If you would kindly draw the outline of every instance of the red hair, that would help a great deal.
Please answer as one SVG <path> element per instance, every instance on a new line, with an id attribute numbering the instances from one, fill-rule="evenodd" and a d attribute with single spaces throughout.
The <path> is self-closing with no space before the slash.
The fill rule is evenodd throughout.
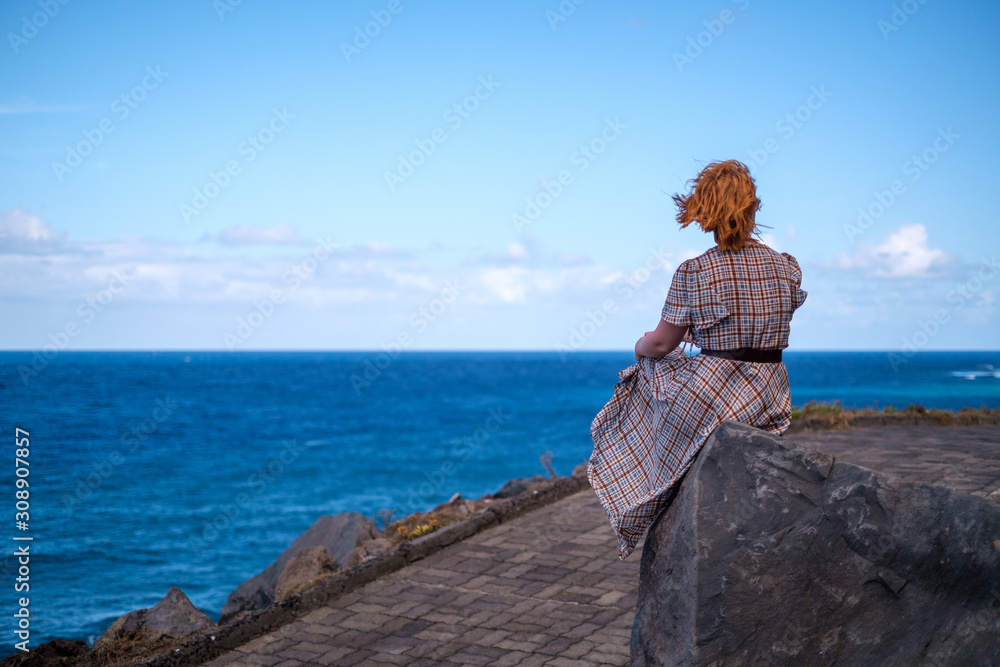
<path id="1" fill-rule="evenodd" d="M 678 205 L 677 221 L 682 228 L 696 221 L 704 231 L 713 231 L 720 250 L 740 250 L 748 241 L 755 228 L 755 213 L 762 205 L 756 194 L 755 183 L 746 165 L 736 160 L 727 160 L 708 164 L 691 182 L 691 190 L 687 195 L 674 194 L 671 199 Z"/>

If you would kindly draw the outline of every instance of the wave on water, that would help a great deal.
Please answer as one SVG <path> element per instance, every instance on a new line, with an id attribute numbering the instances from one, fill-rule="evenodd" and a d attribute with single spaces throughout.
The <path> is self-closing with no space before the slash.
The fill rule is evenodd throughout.
<path id="1" fill-rule="evenodd" d="M 981 378 L 993 378 L 1000 379 L 1000 369 L 995 369 L 993 365 L 986 364 L 977 366 L 976 370 L 962 370 L 952 371 L 949 375 L 969 380 L 975 380 Z"/>

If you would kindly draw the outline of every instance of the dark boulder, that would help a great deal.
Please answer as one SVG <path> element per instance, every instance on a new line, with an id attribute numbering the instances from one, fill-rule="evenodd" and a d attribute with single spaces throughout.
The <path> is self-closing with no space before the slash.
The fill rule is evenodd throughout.
<path id="1" fill-rule="evenodd" d="M 338 563 L 332 557 L 326 547 L 319 545 L 309 547 L 305 547 L 289 559 L 276 581 L 275 594 L 275 600 L 281 601 L 317 584 L 323 578 L 331 576 L 339 571 Z"/>
<path id="2" fill-rule="evenodd" d="M 212 630 L 217 627 L 208 615 L 197 609 L 179 588 L 171 586 L 165 596 L 151 608 L 132 611 L 118 618 L 101 637 L 94 642 L 93 649 L 100 664 L 125 661 L 129 657 L 146 657 L 193 635 Z"/>
<path id="3" fill-rule="evenodd" d="M 994 502 L 941 487 L 906 482 L 799 447 L 790 441 L 744 425 L 726 421 L 714 432 L 687 473 L 672 504 L 652 524 L 643 547 L 638 605 L 631 638 L 631 665 L 1000 665 L 1000 508 Z"/>
<path id="4" fill-rule="evenodd" d="M 27 653 L 19 650 L 15 653 L 0 661 L 0 667 L 69 667 L 88 666 L 92 664 L 91 648 L 82 640 L 71 640 L 60 638 L 56 638 L 50 641 L 31 648 Z"/>
<path id="5" fill-rule="evenodd" d="M 355 512 L 346 512 L 338 514 L 322 516 L 302 534 L 273 562 L 259 574 L 245 581 L 229 594 L 221 611 L 219 623 L 224 624 L 242 612 L 262 608 L 276 601 L 275 590 L 279 576 L 289 560 L 303 548 L 324 545 L 338 565 L 349 563 L 355 549 L 365 542 L 378 536 L 373 522 L 362 514 Z"/>

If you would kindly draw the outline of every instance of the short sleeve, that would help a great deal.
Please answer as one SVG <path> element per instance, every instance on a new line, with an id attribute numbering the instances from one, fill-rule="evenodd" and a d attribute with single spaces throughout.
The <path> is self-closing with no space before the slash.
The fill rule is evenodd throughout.
<path id="1" fill-rule="evenodd" d="M 691 259 L 681 263 L 674 275 L 661 316 L 663 320 L 679 326 L 687 326 L 699 329 L 705 329 L 715 324 L 730 314 L 714 286 L 691 261 Z"/>
<path id="2" fill-rule="evenodd" d="M 691 317 L 690 302 L 688 295 L 690 278 L 689 264 L 686 260 L 680 264 L 674 274 L 661 315 L 661 319 L 678 326 L 691 326 L 693 322 Z"/>
<path id="3" fill-rule="evenodd" d="M 802 271 L 795 257 L 787 253 L 781 253 L 783 257 L 787 260 L 790 268 L 792 284 L 791 295 L 793 309 L 797 309 L 803 304 L 807 297 L 808 293 L 801 289 Z"/>

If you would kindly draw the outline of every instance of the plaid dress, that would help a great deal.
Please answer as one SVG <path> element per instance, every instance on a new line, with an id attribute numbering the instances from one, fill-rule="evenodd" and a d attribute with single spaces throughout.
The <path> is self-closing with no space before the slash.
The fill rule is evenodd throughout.
<path id="1" fill-rule="evenodd" d="M 595 417 L 590 430 L 595 447 L 588 463 L 588 477 L 608 515 L 619 542 L 619 557 L 624 561 L 658 513 L 671 501 L 677 485 L 712 432 L 722 421 L 733 420 L 781 435 L 792 420 L 787 371 L 784 363 L 757 363 L 699 355 L 690 358 L 679 347 L 662 358 L 644 358 L 619 373 L 612 398 Z M 661 316 L 674 325 L 688 326 L 698 347 L 721 350 L 749 347 L 780 350 L 788 346 L 789 323 L 795 310 L 803 303 L 808 293 L 800 289 L 801 271 L 795 257 L 754 242 L 737 251 L 721 251 L 715 246 L 700 256 L 681 263 L 674 275 Z"/>

